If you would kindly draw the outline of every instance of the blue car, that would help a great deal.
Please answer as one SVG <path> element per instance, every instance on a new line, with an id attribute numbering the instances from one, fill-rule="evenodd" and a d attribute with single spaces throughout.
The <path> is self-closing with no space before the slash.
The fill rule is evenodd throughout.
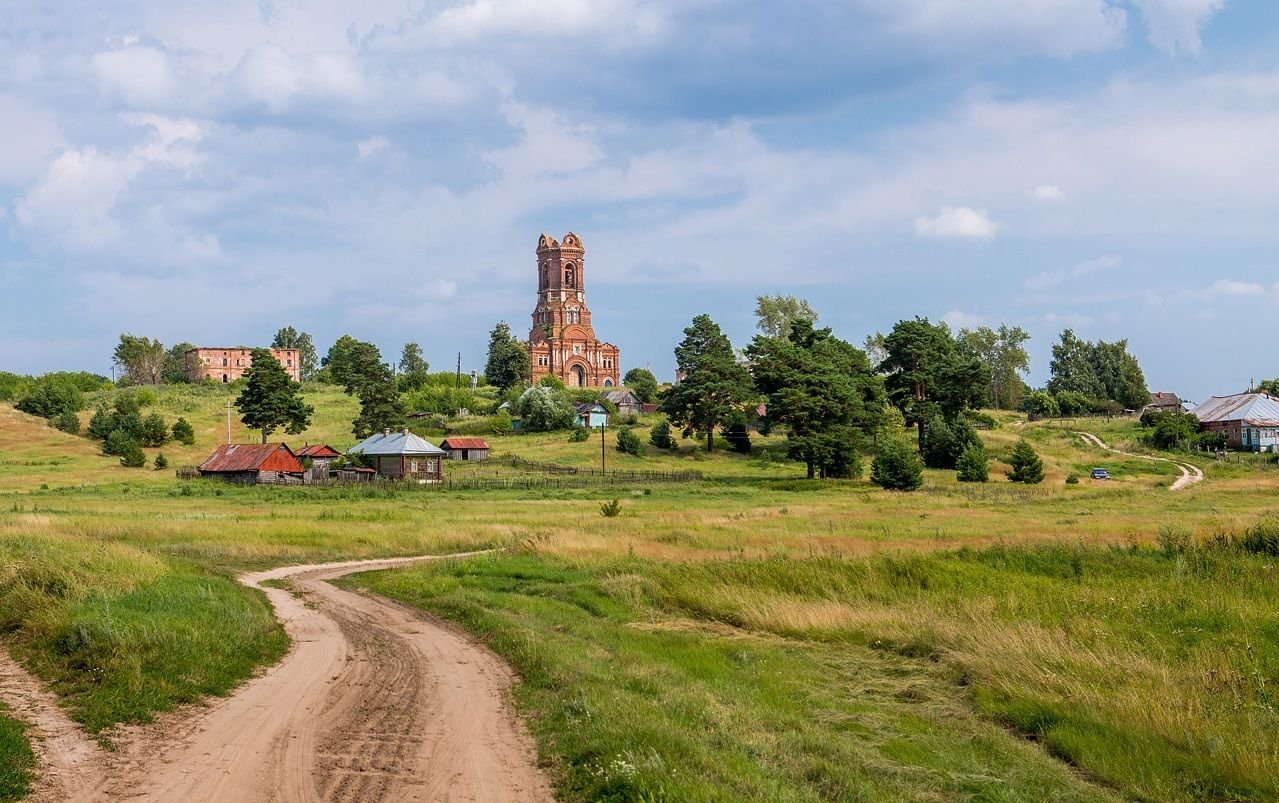
<path id="1" fill-rule="evenodd" d="M 1091 478 L 1095 480 L 1106 480 L 1110 479 L 1110 474 L 1105 468 L 1094 468 L 1091 472 Z"/>

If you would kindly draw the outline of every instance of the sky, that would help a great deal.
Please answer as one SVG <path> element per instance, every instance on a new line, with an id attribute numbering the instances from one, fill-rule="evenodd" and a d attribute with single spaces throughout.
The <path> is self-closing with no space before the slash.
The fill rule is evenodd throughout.
<path id="1" fill-rule="evenodd" d="M 490 328 L 501 319 L 526 334 L 535 300 L 537 235 L 576 232 L 586 245 L 585 284 L 598 336 L 621 347 L 622 369 L 646 365 L 664 380 L 674 374 L 673 348 L 693 316 L 708 312 L 740 347 L 754 334 L 754 297 L 765 292 L 805 296 L 839 336 L 854 342 L 917 314 L 958 327 L 1020 325 L 1031 333 L 1032 386 L 1046 382 L 1051 345 L 1066 326 L 1086 339 L 1127 339 L 1153 387 L 1199 401 L 1279 372 L 1279 7 L 1271 0 L 666 0 L 59 0 L 4 0 L 0 23 L 0 371 L 108 370 L 120 332 L 207 345 L 265 345 L 282 325 L 311 332 L 322 353 L 343 332 L 377 343 L 390 361 L 406 341 L 419 341 L 434 369 L 482 369 Z"/>

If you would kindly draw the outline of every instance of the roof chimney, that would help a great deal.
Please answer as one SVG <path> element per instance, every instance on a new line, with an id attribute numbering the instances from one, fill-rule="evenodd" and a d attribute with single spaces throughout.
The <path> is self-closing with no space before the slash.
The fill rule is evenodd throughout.
<path id="1" fill-rule="evenodd" d="M 402 431 L 402 434 L 407 437 L 410 433 L 409 427 L 405 426 Z"/>
<path id="2" fill-rule="evenodd" d="M 389 437 L 390 433 L 390 429 L 388 428 L 384 428 L 383 432 L 383 436 L 385 437 Z"/>

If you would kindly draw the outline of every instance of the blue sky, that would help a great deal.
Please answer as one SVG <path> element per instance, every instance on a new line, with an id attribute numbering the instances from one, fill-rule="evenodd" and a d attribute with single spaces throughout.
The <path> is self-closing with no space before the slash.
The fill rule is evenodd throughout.
<path id="1" fill-rule="evenodd" d="M 342 332 L 378 343 L 389 358 L 415 339 L 436 368 L 482 367 L 489 328 L 501 318 L 526 331 L 533 306 L 536 236 L 577 231 L 587 246 L 588 297 L 600 336 L 621 346 L 624 368 L 649 364 L 661 378 L 673 374 L 673 347 L 691 316 L 708 311 L 740 346 L 752 335 L 754 295 L 779 292 L 806 296 L 838 334 L 854 342 L 916 314 L 962 326 L 1017 324 L 1032 332 L 1032 384 L 1045 381 L 1051 344 L 1066 325 L 1087 339 L 1128 339 L 1152 386 L 1197 400 L 1279 374 L 1274 322 L 1279 314 L 1279 10 L 1271 0 L 795 0 L 789 3 L 713 0 L 281 0 L 58 2 L 6 0 L 0 25 L 0 369 L 30 372 L 69 368 L 105 371 L 120 331 L 207 344 L 263 344 L 283 324 L 313 332 L 322 351 Z"/>

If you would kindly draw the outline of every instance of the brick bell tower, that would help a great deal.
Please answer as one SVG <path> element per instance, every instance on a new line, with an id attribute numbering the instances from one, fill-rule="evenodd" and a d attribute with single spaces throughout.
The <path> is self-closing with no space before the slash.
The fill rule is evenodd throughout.
<path id="1" fill-rule="evenodd" d="M 598 340 L 592 325 L 592 317 L 585 300 L 584 261 L 585 250 L 580 239 L 570 231 L 560 243 L 543 233 L 539 238 L 537 248 L 538 300 L 533 314 L 529 342 L 533 382 L 549 374 L 560 378 L 569 387 L 615 387 L 620 385 L 620 353 L 616 345 Z"/>

